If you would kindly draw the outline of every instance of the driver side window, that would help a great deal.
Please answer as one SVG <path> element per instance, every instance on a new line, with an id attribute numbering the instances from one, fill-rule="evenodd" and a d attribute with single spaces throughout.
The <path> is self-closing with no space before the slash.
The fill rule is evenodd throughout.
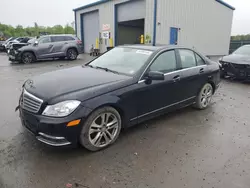
<path id="1" fill-rule="evenodd" d="M 150 71 L 156 71 L 164 73 L 168 73 L 176 70 L 177 66 L 176 61 L 175 51 L 173 50 L 165 52 L 164 52 L 158 56 L 156 60 L 153 63 L 150 68 Z"/>
<path id="2" fill-rule="evenodd" d="M 39 40 L 39 44 L 50 43 L 51 41 L 50 37 L 44 37 Z"/>

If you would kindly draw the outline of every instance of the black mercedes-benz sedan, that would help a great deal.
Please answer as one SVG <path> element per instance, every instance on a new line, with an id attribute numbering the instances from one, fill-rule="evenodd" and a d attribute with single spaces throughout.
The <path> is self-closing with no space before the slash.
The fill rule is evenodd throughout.
<path id="1" fill-rule="evenodd" d="M 250 80 L 250 45 L 246 45 L 239 48 L 231 54 L 220 59 L 221 69 L 221 76 L 223 77 L 227 76 L 242 80 Z"/>
<path id="2" fill-rule="evenodd" d="M 110 145 L 116 141 L 122 128 L 129 127 L 162 114 L 181 108 L 192 105 L 199 109 L 204 109 L 208 107 L 212 97 L 220 82 L 220 72 L 218 63 L 212 61 L 191 49 L 174 46 L 157 47 L 136 45 L 117 47 L 111 50 L 83 66 L 79 66 L 67 69 L 46 73 L 28 80 L 23 84 L 23 91 L 20 98 L 19 107 L 20 116 L 23 126 L 36 136 L 38 140 L 49 145 L 56 146 L 74 145 L 79 143 L 89 150 L 96 151 L 104 148 Z"/>

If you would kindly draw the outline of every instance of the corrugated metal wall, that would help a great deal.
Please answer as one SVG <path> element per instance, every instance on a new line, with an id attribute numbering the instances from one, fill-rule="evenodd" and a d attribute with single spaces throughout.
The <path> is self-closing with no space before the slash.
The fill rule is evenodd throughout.
<path id="1" fill-rule="evenodd" d="M 87 8 L 83 10 L 76 11 L 77 36 L 81 39 L 81 14 L 92 11 L 97 10 L 99 10 L 100 20 L 99 18 L 100 27 L 100 31 L 101 33 L 103 23 L 104 24 L 110 24 L 111 28 L 110 30 L 111 32 L 111 36 L 114 40 L 114 15 L 115 11 L 114 8 L 115 4 L 119 4 L 130 0 L 114 0 L 102 4 Z M 152 37 L 153 35 L 153 15 L 154 5 L 153 0 L 145 0 L 146 2 L 146 8 L 145 29 L 145 33 Z M 101 53 L 102 52 L 106 51 L 106 46 L 103 42 L 100 46 Z M 128 9 L 128 13 L 129 15 L 129 11 Z M 115 45 L 115 40 L 114 43 Z"/>
<path id="2" fill-rule="evenodd" d="M 129 3 L 126 3 L 122 4 L 117 7 L 117 21 L 120 22 L 133 20 L 138 19 L 144 19 L 146 14 L 146 11 L 145 0 L 138 0 L 134 1 L 130 1 Z"/>
<path id="3" fill-rule="evenodd" d="M 233 11 L 230 9 L 213 0 L 158 0 L 157 22 L 160 22 L 157 25 L 157 38 L 156 43 L 161 44 L 169 44 L 170 36 L 170 27 L 176 27 L 181 29 L 178 34 L 179 34 L 178 44 L 196 48 L 199 51 L 207 55 L 223 55 L 228 54 L 230 39 L 232 23 Z"/>
<path id="4" fill-rule="evenodd" d="M 169 44 L 170 36 L 170 27 L 174 27 L 181 28 L 179 35 L 178 44 L 196 48 L 199 51 L 206 55 L 223 55 L 228 54 L 232 23 L 233 11 L 214 0 L 158 0 L 156 39 L 156 44 Z M 114 39 L 114 5 L 130 0 L 114 0 L 82 10 L 76 11 L 77 34 L 81 39 L 80 14 L 99 9 L 100 21 L 100 33 L 103 24 L 110 24 L 111 28 L 111 35 Z M 145 29 L 145 35 L 149 35 L 152 41 L 153 37 L 154 15 L 154 0 L 146 0 L 146 6 Z M 102 53 L 107 49 L 104 44 L 100 46 Z"/>

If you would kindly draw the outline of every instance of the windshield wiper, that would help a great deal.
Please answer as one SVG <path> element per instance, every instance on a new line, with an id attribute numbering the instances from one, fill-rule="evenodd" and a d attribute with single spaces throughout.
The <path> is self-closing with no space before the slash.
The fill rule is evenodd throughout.
<path id="1" fill-rule="evenodd" d="M 82 67 L 87 67 L 96 68 L 93 66 L 88 64 L 86 65 L 82 65 Z"/>
<path id="2" fill-rule="evenodd" d="M 106 68 L 97 66 L 95 66 L 95 68 L 105 70 L 107 72 L 111 72 L 117 74 L 119 74 L 119 72 Z M 92 65 L 92 67 L 93 67 L 93 66 Z"/>

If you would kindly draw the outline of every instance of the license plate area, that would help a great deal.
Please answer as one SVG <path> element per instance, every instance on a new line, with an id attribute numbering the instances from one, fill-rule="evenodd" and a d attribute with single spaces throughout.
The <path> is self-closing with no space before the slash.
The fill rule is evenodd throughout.
<path id="1" fill-rule="evenodd" d="M 22 125 L 34 134 L 37 134 L 38 132 L 38 124 L 36 118 L 32 117 L 34 116 L 29 115 L 26 113 L 24 113 L 21 109 L 20 112 L 20 116 L 22 124 Z"/>

